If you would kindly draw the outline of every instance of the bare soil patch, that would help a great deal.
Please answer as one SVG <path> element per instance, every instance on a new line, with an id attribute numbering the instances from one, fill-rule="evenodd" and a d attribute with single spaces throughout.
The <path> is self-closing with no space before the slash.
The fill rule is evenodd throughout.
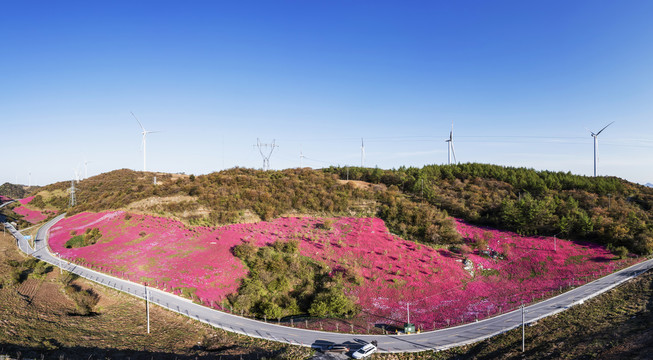
<path id="1" fill-rule="evenodd" d="M 336 180 L 341 184 L 350 184 L 354 186 L 355 188 L 359 189 L 370 190 L 376 192 L 381 191 L 385 191 L 388 187 L 384 184 L 374 184 L 367 182 L 356 180 Z"/>

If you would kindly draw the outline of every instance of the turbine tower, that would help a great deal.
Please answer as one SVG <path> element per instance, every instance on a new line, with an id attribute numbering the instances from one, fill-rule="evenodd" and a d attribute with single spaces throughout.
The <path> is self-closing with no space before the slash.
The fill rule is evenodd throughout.
<path id="1" fill-rule="evenodd" d="M 361 140 L 361 167 L 364 167 L 365 159 L 365 155 L 364 142 L 362 137 Z"/>
<path id="2" fill-rule="evenodd" d="M 90 161 L 85 160 L 84 163 L 84 168 L 85 170 L 84 179 L 88 178 L 88 166 L 87 168 L 88 163 L 92 162 Z"/>
<path id="3" fill-rule="evenodd" d="M 143 157 L 143 171 L 147 171 L 146 164 L 146 138 L 147 134 L 152 133 L 157 133 L 161 131 L 150 131 L 146 130 L 134 114 L 135 113 L 131 112 L 132 116 L 135 118 L 142 130 L 142 137 Z"/>
<path id="4" fill-rule="evenodd" d="M 595 133 L 588 129 L 590 132 L 594 140 L 594 177 L 598 176 L 597 175 L 598 152 L 598 135 L 602 132 L 609 126 L 615 122 L 613 121 L 596 133 Z"/>
<path id="5" fill-rule="evenodd" d="M 448 139 L 444 141 L 448 143 L 448 164 L 451 165 L 451 160 L 452 154 L 454 159 L 454 163 L 457 163 L 454 147 L 453 140 L 453 122 L 452 122 L 450 134 L 449 139 Z"/>

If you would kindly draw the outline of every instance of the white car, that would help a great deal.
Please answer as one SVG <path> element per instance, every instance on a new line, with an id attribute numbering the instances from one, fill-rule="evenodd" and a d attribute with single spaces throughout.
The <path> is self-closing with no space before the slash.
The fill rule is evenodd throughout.
<path id="1" fill-rule="evenodd" d="M 370 355 L 378 350 L 376 346 L 370 343 L 368 343 L 353 353 L 352 356 L 355 359 L 361 359 L 366 357 Z"/>

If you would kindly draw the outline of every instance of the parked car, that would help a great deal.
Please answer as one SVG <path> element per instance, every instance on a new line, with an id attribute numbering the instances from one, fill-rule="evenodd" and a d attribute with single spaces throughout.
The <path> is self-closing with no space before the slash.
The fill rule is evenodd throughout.
<path id="1" fill-rule="evenodd" d="M 345 345 L 341 344 L 330 344 L 322 347 L 321 350 L 322 352 L 343 353 L 349 352 L 349 347 Z"/>
<path id="2" fill-rule="evenodd" d="M 353 353 L 352 356 L 355 359 L 361 359 L 366 357 L 377 351 L 377 346 L 371 343 L 368 343 Z"/>

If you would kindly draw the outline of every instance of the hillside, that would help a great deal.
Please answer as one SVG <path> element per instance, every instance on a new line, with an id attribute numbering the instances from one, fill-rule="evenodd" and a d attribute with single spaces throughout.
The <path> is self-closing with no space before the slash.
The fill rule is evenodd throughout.
<path id="1" fill-rule="evenodd" d="M 613 248 L 623 246 L 638 254 L 649 254 L 653 252 L 653 189 L 612 177 L 588 177 L 559 172 L 537 171 L 530 169 L 505 167 L 481 164 L 461 164 L 390 170 L 351 168 L 328 168 L 326 172 L 349 178 L 398 188 L 452 215 L 478 225 L 486 225 L 530 235 L 555 235 L 569 239 L 589 241 Z"/>
<path id="2" fill-rule="evenodd" d="M 0 186 L 0 195 L 6 196 L 10 198 L 16 199 L 20 199 L 25 197 L 29 194 L 37 191 L 41 187 L 35 186 L 27 186 L 23 185 L 13 184 L 6 182 Z"/>
<path id="3" fill-rule="evenodd" d="M 472 164 L 391 170 L 351 168 L 347 169 L 260 171 L 239 168 L 202 176 L 137 172 L 121 169 L 76 183 L 78 205 L 68 209 L 68 182 L 49 185 L 19 202 L 26 217 L 66 210 L 69 216 L 51 231 L 51 246 L 66 259 L 118 276 L 180 294 L 208 306 L 260 318 L 303 317 L 307 328 L 377 332 L 403 324 L 405 302 L 411 303 L 415 325 L 426 330 L 472 321 L 509 310 L 521 303 L 548 296 L 637 260 L 625 259 L 628 252 L 649 253 L 651 242 L 651 190 L 613 178 L 592 178 Z M 607 245 L 617 256 L 603 248 L 580 240 Z M 370 324 L 382 324 L 382 328 L 370 328 Z"/>
<path id="4" fill-rule="evenodd" d="M 244 337 L 213 328 L 156 306 L 151 306 L 151 335 L 146 330 L 145 305 L 143 301 L 85 280 L 72 277 L 67 273 L 61 274 L 54 268 L 29 259 L 17 250 L 14 239 L 9 234 L 0 234 L 0 345 L 0 359 L 36 359 L 80 360 L 93 359 L 215 359 L 217 355 L 224 360 L 257 359 L 263 358 L 304 359 L 311 350 L 262 340 Z M 83 291 L 89 290 L 99 298 L 89 315 L 81 315 L 77 300 L 67 289 L 77 288 Z"/>
<path id="5" fill-rule="evenodd" d="M 653 273 L 649 272 L 619 287 L 552 317 L 541 320 L 525 329 L 525 353 L 521 352 L 522 338 L 521 327 L 478 343 L 437 353 L 429 352 L 406 354 L 378 354 L 374 358 L 388 360 L 457 360 L 478 359 L 482 360 L 503 359 L 596 359 L 612 360 L 631 359 L 650 359 L 653 352 L 653 331 L 650 326 L 653 322 Z"/>
<path id="6" fill-rule="evenodd" d="M 237 168 L 201 176 L 137 172 L 122 169 L 90 178 L 77 183 L 78 206 L 67 210 L 70 215 L 84 211 L 127 210 L 134 212 L 172 217 L 190 225 L 217 225 L 273 219 L 282 216 L 308 215 L 321 216 L 376 216 L 385 221 L 391 232 L 407 239 L 441 245 L 461 242 L 447 216 L 452 215 L 474 224 L 508 230 L 527 235 L 556 235 L 561 238 L 594 242 L 612 248 L 623 246 L 637 254 L 653 253 L 653 189 L 611 177 L 589 177 L 560 173 L 478 164 L 461 164 L 387 170 L 365 168 L 291 169 L 280 171 L 263 171 Z M 68 206 L 67 181 L 47 186 L 35 193 L 36 197 L 30 205 L 62 211 Z M 155 175 L 158 185 L 152 184 Z"/>
<path id="7" fill-rule="evenodd" d="M 10 283 L 11 268 L 9 261 L 23 262 L 27 259 L 17 252 L 14 241 L 7 235 L 0 235 L 0 310 L 3 327 L 11 331 L 0 332 L 0 355 L 6 355 L 10 358 L 35 358 L 72 360 L 93 358 L 120 359 L 230 359 L 304 359 L 311 353 L 307 349 L 233 335 L 153 306 L 152 311 L 152 335 L 145 335 L 144 302 L 80 279 L 74 280 L 80 287 L 91 290 L 101 297 L 93 317 L 76 315 L 75 301 L 64 295 L 63 286 L 55 269 L 46 270 L 47 276 L 40 278 L 30 274 L 19 284 Z M 653 274 L 649 273 L 552 318 L 542 320 L 536 325 L 526 329 L 527 355 L 521 356 L 521 330 L 517 329 L 480 343 L 439 353 L 428 352 L 404 354 L 374 354 L 371 359 L 395 360 L 440 359 L 549 359 L 567 358 L 644 359 L 650 354 L 653 337 L 651 333 L 653 294 Z"/>
<path id="8" fill-rule="evenodd" d="M 68 199 L 66 191 L 71 185 L 65 182 L 49 185 L 38 191 L 30 205 L 38 207 L 65 210 L 70 215 L 86 211 L 127 210 L 132 212 L 170 217 L 194 226 L 212 226 L 272 219 L 283 216 L 311 215 L 316 216 L 349 216 L 362 217 L 377 216 L 384 220 L 392 231 L 406 238 L 439 244 L 456 243 L 462 241 L 455 231 L 454 223 L 448 218 L 447 213 L 432 205 L 384 185 L 362 186 L 353 182 L 342 181 L 335 175 L 318 170 L 298 169 L 265 172 L 256 170 L 238 168 L 196 177 L 174 174 L 141 173 L 123 169 L 86 179 L 76 184 L 77 206 L 67 210 Z M 155 175 L 157 179 L 157 186 L 152 182 Z"/>

